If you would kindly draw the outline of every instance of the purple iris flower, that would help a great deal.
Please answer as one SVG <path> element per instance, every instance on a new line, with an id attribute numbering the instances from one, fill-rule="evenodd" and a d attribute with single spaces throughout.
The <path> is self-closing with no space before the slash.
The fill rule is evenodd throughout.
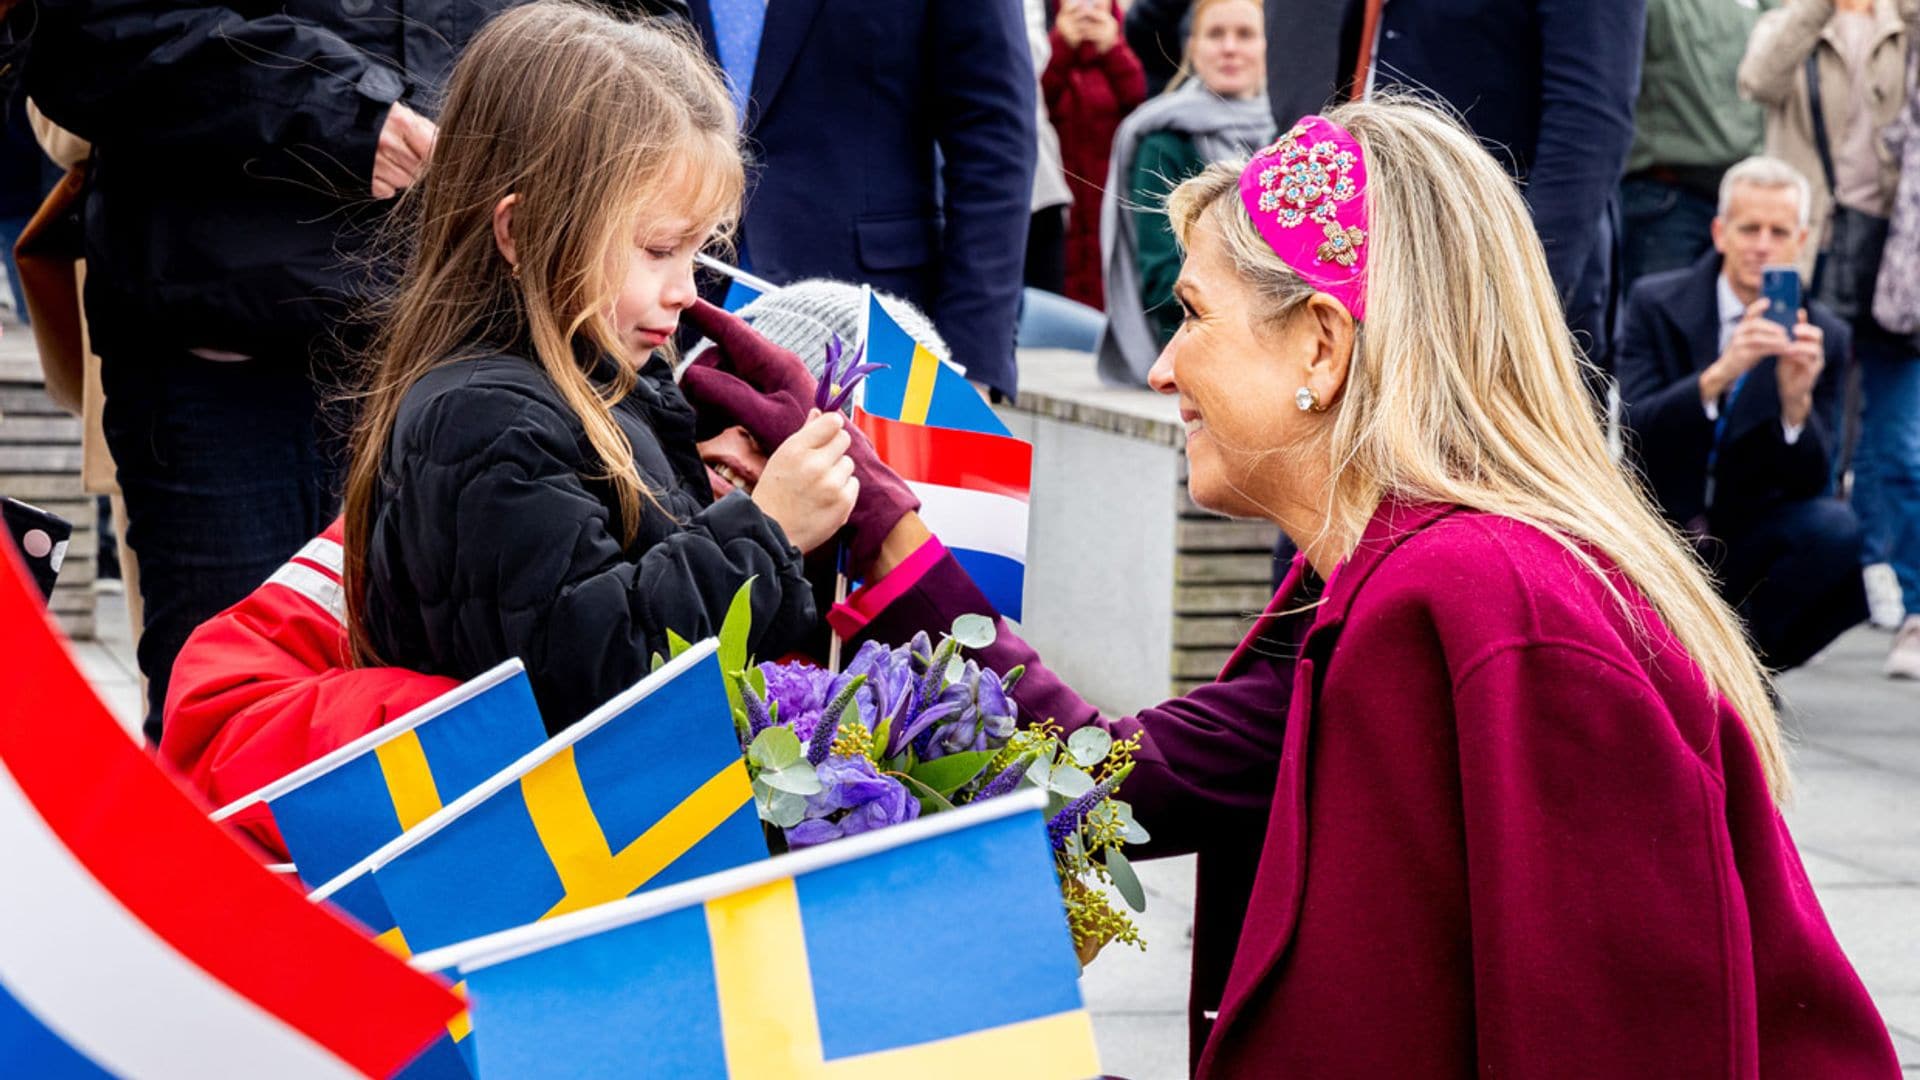
<path id="1" fill-rule="evenodd" d="M 865 757 L 830 756 L 816 771 L 824 790 L 807 798 L 806 819 L 785 831 L 789 846 L 798 849 L 916 819 L 921 806 L 895 778 L 879 774 Z"/>
<path id="2" fill-rule="evenodd" d="M 824 366 L 817 383 L 815 406 L 823 412 L 845 411 L 851 399 L 853 390 L 866 375 L 885 366 L 881 364 L 863 363 L 864 344 L 847 355 L 844 342 L 835 334 L 826 345 Z"/>
<path id="3" fill-rule="evenodd" d="M 1015 732 L 1018 711 L 1005 693 L 998 678 L 971 660 L 966 663 L 963 676 L 940 695 L 940 703 L 954 703 L 951 712 L 923 735 L 924 745 L 916 747 L 924 760 L 961 752 L 994 749 L 1004 745 Z"/>

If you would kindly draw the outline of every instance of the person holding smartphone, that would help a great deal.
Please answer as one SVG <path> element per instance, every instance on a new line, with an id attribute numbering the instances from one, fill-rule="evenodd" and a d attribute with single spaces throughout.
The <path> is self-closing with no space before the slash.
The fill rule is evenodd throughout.
<path id="1" fill-rule="evenodd" d="M 1803 663 L 1866 615 L 1865 593 L 1857 567 L 1862 528 L 1852 509 L 1832 495 L 1832 464 L 1837 449 L 1842 377 L 1852 331 L 1818 302 L 1804 302 L 1795 263 L 1808 236 L 1810 197 L 1806 176 L 1777 159 L 1756 156 L 1731 167 L 1722 183 L 1712 232 L 1715 248 L 1691 267 L 1647 276 L 1634 285 L 1625 309 L 1618 369 L 1631 453 L 1666 515 L 1687 531 L 1714 570 L 1723 596 L 1739 610 L 1767 666 L 1780 671 Z"/>

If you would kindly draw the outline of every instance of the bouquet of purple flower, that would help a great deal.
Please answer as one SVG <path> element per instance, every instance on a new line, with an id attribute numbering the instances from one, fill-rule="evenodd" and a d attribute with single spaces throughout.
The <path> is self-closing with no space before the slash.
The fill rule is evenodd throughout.
<path id="1" fill-rule="evenodd" d="M 994 673 L 960 654 L 992 643 L 994 624 L 982 616 L 963 616 L 936 645 L 924 632 L 902 647 L 865 643 L 842 673 L 800 663 L 764 663 L 735 671 L 736 717 L 760 815 L 789 848 L 809 847 L 1032 786 L 1049 792 L 1049 824 L 1071 929 L 1084 963 L 1111 940 L 1142 944 L 1131 919 L 1107 902 L 1105 886 L 1110 886 L 1136 910 L 1144 910 L 1144 892 L 1120 848 L 1148 837 L 1116 794 L 1131 766 L 1139 737 L 1116 741 L 1102 728 L 1084 728 L 1064 738 L 1050 721 L 1022 728 L 1010 692 L 1024 672 Z"/>

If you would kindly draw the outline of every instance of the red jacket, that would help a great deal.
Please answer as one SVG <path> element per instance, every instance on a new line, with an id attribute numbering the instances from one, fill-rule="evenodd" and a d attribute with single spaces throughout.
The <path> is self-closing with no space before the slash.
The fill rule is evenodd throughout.
<path id="1" fill-rule="evenodd" d="M 1261 803 L 1269 818 L 1248 892 L 1204 891 L 1196 913 L 1195 1010 L 1218 1012 L 1196 1064 L 1201 1077 L 1366 1076 L 1896 1078 L 1900 1072 L 1886 1027 L 1826 922 L 1740 719 L 1725 700 L 1703 693 L 1700 673 L 1645 603 L 1634 600 L 1639 629 L 1627 621 L 1601 582 L 1544 533 L 1506 518 L 1439 507 L 1384 507 L 1303 627 L 1280 617 L 1236 653 L 1217 682 L 1134 717 L 1099 721 L 1119 735 L 1143 730 L 1147 740 L 1124 791 L 1163 854 L 1200 845 Z M 949 557 L 872 618 L 865 631 L 891 641 L 986 607 Z M 1098 718 L 1007 628 L 977 659 L 996 670 L 1029 665 L 1014 695 L 1027 716 L 1054 716 L 1070 729 Z M 1223 994 L 1209 1004 L 1203 967 L 1219 955 L 1198 937 L 1238 927 Z M 1301 562 L 1268 612 L 1303 608 Z"/>
<path id="2" fill-rule="evenodd" d="M 1049 117 L 1059 137 L 1062 161 L 1073 196 L 1066 239 L 1066 290 L 1068 297 L 1097 308 L 1103 308 L 1103 285 L 1099 238 L 1100 193 L 1105 188 L 1114 133 L 1122 119 L 1145 99 L 1145 83 L 1142 65 L 1121 35 L 1106 53 L 1098 53 L 1091 44 L 1069 45 L 1056 29 L 1050 33 L 1051 57 L 1040 79 Z M 1111 9 L 1117 23 L 1125 19 L 1116 2 Z"/>
<path id="3" fill-rule="evenodd" d="M 350 668 L 347 658 L 343 595 L 340 584 L 342 522 L 337 519 L 254 592 L 196 629 L 176 659 L 165 709 L 160 757 L 217 807 L 231 802 L 459 685 L 456 680 L 394 668 Z M 228 819 L 284 862 L 287 853 L 265 806 L 255 806 Z"/>

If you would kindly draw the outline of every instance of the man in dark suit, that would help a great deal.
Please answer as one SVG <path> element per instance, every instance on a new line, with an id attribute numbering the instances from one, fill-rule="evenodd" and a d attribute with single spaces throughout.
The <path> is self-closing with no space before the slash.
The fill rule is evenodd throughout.
<path id="1" fill-rule="evenodd" d="M 1005 394 L 1015 391 L 1014 339 L 1021 292 L 1036 140 L 1036 81 L 1018 0 L 691 0 L 692 21 L 730 78 L 758 161 L 740 235 L 740 257 L 755 274 L 777 283 L 822 276 L 862 282 L 913 301 L 928 312 L 970 378 Z"/>
<path id="2" fill-rule="evenodd" d="M 1645 0 L 1267 0 L 1269 95 L 1281 130 L 1319 102 L 1401 88 L 1423 90 L 1451 106 L 1522 184 L 1569 322 L 1590 359 L 1607 365 L 1616 273 L 1614 254 L 1618 232 L 1615 193 L 1632 141 L 1645 25 Z"/>
<path id="3" fill-rule="evenodd" d="M 1775 158 L 1750 158 L 1727 171 L 1711 233 L 1716 249 L 1691 267 L 1647 276 L 1633 286 L 1625 311 L 1618 370 L 1632 449 L 1664 513 L 1694 536 L 1719 577 L 1723 596 L 1738 608 L 1767 664 L 1782 671 L 1804 662 L 1867 614 L 1859 569 L 1860 526 L 1851 509 L 1830 495 L 1842 379 L 1851 336 L 1847 325 L 1815 303 L 1803 308 L 1791 333 L 1766 317 L 1767 302 L 1759 293 L 1763 268 L 1793 265 L 1807 236 L 1809 196 L 1806 178 Z"/>

